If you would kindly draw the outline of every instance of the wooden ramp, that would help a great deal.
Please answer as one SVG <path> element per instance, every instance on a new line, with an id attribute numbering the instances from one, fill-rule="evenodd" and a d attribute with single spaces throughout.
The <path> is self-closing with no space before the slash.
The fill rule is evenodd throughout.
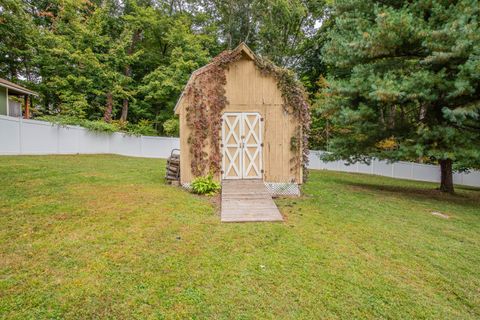
<path id="1" fill-rule="evenodd" d="M 284 221 L 270 194 L 261 180 L 222 180 L 222 187 L 221 210 L 221 222 L 249 222 L 272 221 Z"/>

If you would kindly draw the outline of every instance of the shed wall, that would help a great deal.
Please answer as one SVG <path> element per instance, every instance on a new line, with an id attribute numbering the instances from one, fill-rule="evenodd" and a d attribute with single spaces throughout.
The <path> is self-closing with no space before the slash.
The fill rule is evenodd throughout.
<path id="1" fill-rule="evenodd" d="M 228 102 L 224 112 L 258 112 L 263 118 L 263 134 L 264 140 L 263 157 L 264 181 L 271 182 L 291 182 L 302 183 L 301 170 L 292 163 L 293 153 L 290 149 L 290 141 L 297 127 L 297 120 L 283 110 L 283 99 L 280 91 L 277 87 L 276 81 L 273 77 L 262 75 L 255 66 L 254 62 L 246 58 L 238 61 L 231 65 L 226 73 L 227 83 L 225 88 Z M 186 122 L 186 113 L 183 108 L 188 104 L 187 97 L 179 105 L 181 151 L 181 183 L 189 183 L 194 178 L 190 168 L 191 158 L 188 140 L 190 132 Z"/>

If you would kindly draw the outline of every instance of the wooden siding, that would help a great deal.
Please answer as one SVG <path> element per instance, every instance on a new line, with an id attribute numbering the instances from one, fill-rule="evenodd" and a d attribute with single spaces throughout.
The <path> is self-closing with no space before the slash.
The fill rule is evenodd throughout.
<path id="1" fill-rule="evenodd" d="M 291 182 L 302 183 L 301 170 L 295 167 L 291 162 L 293 154 L 290 148 L 290 141 L 297 127 L 297 119 L 283 111 L 283 99 L 274 78 L 270 76 L 263 76 L 256 68 L 253 61 L 247 58 L 243 58 L 230 66 L 227 73 L 226 95 L 228 102 L 224 112 L 259 112 L 263 118 L 263 134 L 264 140 L 263 157 L 264 181 L 271 182 Z M 180 119 L 181 175 L 181 183 L 189 183 L 193 178 L 190 166 L 191 158 L 188 140 L 190 130 L 186 123 L 186 113 L 183 108 L 189 103 L 186 96 L 180 101 L 177 113 Z"/>
<path id="2" fill-rule="evenodd" d="M 281 93 L 277 87 L 276 80 L 270 76 L 263 76 L 255 66 L 253 61 L 246 59 L 241 59 L 229 67 L 226 74 L 227 78 L 226 91 L 226 96 L 230 105 L 249 105 L 253 107 L 260 105 L 280 105 L 284 102 Z"/>

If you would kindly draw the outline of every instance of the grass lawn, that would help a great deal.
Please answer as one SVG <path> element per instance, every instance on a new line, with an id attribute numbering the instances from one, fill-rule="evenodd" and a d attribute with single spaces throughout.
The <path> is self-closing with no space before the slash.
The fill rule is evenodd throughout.
<path id="1" fill-rule="evenodd" d="M 221 224 L 213 200 L 192 195 L 180 189 L 163 184 L 164 160 L 134 158 L 106 155 L 89 156 L 44 156 L 0 157 L 0 317 L 21 319 L 62 318 L 241 319 L 395 318 L 472 319 L 480 317 L 480 190 L 457 187 L 457 194 L 453 196 L 442 195 L 433 189 L 436 185 L 363 175 L 320 171 L 312 171 L 302 198 L 276 200 L 287 222 L 280 223 Z M 448 215 L 449 220 L 432 214 L 432 210 Z"/>

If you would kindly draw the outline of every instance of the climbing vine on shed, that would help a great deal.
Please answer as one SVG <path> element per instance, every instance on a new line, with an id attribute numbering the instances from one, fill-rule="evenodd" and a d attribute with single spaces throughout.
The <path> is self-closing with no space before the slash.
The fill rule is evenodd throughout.
<path id="1" fill-rule="evenodd" d="M 186 115 L 187 124 L 191 131 L 188 141 L 190 145 L 190 152 L 192 156 L 191 165 L 192 173 L 196 176 L 202 176 L 207 172 L 218 173 L 221 169 L 220 131 L 221 127 L 221 115 L 228 102 L 225 95 L 226 75 L 226 70 L 231 63 L 239 60 L 242 56 L 241 51 L 225 51 L 213 59 L 211 63 L 200 69 L 192 76 L 192 80 L 185 90 L 185 96 L 187 100 Z M 295 134 L 291 139 L 291 149 L 294 155 L 291 160 L 294 169 L 304 166 L 304 177 L 307 173 L 306 166 L 308 159 L 308 135 L 310 131 L 310 118 L 309 107 L 303 87 L 291 71 L 277 67 L 272 62 L 256 56 L 254 63 L 263 76 L 273 76 L 277 81 L 277 85 L 282 94 L 284 101 L 283 107 L 285 112 L 297 118 L 299 125 L 295 130 Z M 208 146 L 211 152 L 205 151 Z"/>
<path id="2" fill-rule="evenodd" d="M 211 173 L 217 173 L 221 170 L 220 138 L 219 136 L 221 128 L 221 113 L 227 104 L 227 100 L 225 95 L 226 73 L 225 71 L 229 64 L 238 60 L 241 58 L 241 52 L 225 51 L 213 59 L 211 63 L 199 70 L 197 75 L 192 76 L 192 82 L 185 90 L 186 97 L 189 102 L 186 108 L 186 116 L 187 124 L 191 131 L 188 141 L 190 145 L 190 152 L 192 156 L 191 165 L 192 173 L 196 176 L 200 176 L 205 174 L 206 168 Z M 208 144 L 210 147 L 211 153 L 204 152 Z M 210 139 L 207 138 L 210 132 Z"/>
<path id="3" fill-rule="evenodd" d="M 254 62 L 256 66 L 260 71 L 262 75 L 269 76 L 273 76 L 277 81 L 277 85 L 282 94 L 284 101 L 283 107 L 285 112 L 292 115 L 297 119 L 299 124 L 295 131 L 295 135 L 291 139 L 291 149 L 294 155 L 290 161 L 294 164 L 293 169 L 303 166 L 304 179 L 306 179 L 308 172 L 307 168 L 309 151 L 308 146 L 308 141 L 310 130 L 311 119 L 309 109 L 309 105 L 307 101 L 307 95 L 302 85 L 297 79 L 291 70 L 286 69 L 275 66 L 271 61 L 257 57 Z"/>

